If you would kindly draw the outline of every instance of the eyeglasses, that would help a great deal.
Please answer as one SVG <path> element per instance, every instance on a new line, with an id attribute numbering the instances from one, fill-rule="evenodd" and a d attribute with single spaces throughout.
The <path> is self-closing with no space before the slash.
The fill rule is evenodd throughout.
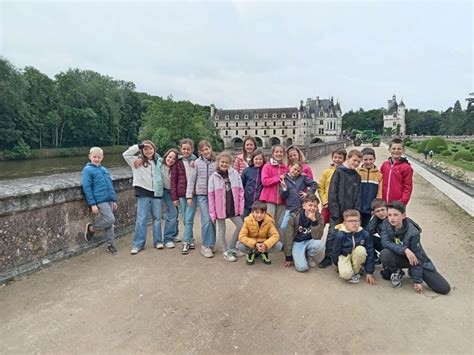
<path id="1" fill-rule="evenodd" d="M 360 223 L 360 220 L 347 220 L 344 222 L 351 223 Z"/>

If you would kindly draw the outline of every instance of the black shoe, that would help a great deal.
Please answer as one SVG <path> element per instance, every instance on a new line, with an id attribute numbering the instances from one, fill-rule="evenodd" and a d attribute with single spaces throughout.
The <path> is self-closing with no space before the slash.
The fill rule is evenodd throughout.
<path id="1" fill-rule="evenodd" d="M 381 269 L 383 270 L 380 270 L 380 274 L 382 278 L 386 280 L 390 280 L 391 279 L 391 275 L 392 273 L 389 269 L 385 268 Z"/>
<path id="2" fill-rule="evenodd" d="M 106 247 L 107 250 L 110 254 L 115 255 L 118 253 L 118 252 L 114 245 L 112 244 L 107 246 Z"/>
<path id="3" fill-rule="evenodd" d="M 332 262 L 330 258 L 326 256 L 324 258 L 318 265 L 319 268 L 326 268 L 330 266 L 331 266 Z"/>
<path id="4" fill-rule="evenodd" d="M 248 254 L 247 255 L 246 261 L 247 265 L 253 265 L 255 261 L 255 254 L 256 253 L 252 252 Z"/>
<path id="5" fill-rule="evenodd" d="M 261 258 L 264 263 L 264 264 L 269 265 L 272 263 L 270 258 L 269 257 L 267 252 L 265 252 L 260 254 Z"/>
<path id="6" fill-rule="evenodd" d="M 85 238 L 86 242 L 90 242 L 92 239 L 94 234 L 95 233 L 90 231 L 90 227 L 92 226 L 92 223 L 87 223 L 85 229 L 84 236 L 84 240 Z"/>

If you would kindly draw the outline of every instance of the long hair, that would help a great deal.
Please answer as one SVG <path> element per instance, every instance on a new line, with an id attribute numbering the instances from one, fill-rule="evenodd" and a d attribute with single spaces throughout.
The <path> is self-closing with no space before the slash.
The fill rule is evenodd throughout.
<path id="1" fill-rule="evenodd" d="M 167 150 L 163 157 L 163 163 L 166 164 L 166 159 L 169 154 L 174 153 L 175 153 L 176 159 L 175 164 L 178 159 L 179 153 L 180 152 L 176 149 L 174 148 L 170 148 L 172 149 Z"/>
<path id="2" fill-rule="evenodd" d="M 305 162 L 305 157 L 300 148 L 294 145 L 290 145 L 286 150 L 286 155 L 289 163 L 289 153 L 291 150 L 295 150 L 298 154 L 298 161 L 302 163 L 303 165 Z"/>
<path id="3" fill-rule="evenodd" d="M 140 149 L 140 158 L 142 159 L 143 163 L 143 167 L 147 168 L 149 164 L 150 165 L 150 159 L 149 159 L 144 155 L 143 149 L 144 148 Z M 153 158 L 151 160 L 153 160 L 154 161 L 156 153 L 156 147 L 154 143 L 152 141 L 148 140 L 144 140 L 142 143 L 142 145 L 147 145 L 151 146 L 154 150 Z"/>
<path id="4" fill-rule="evenodd" d="M 254 166 L 254 158 L 260 155 L 261 155 L 263 159 L 263 162 L 262 167 L 266 162 L 266 160 L 264 152 L 258 149 L 256 149 L 251 155 L 251 160 L 249 166 Z"/>
<path id="5" fill-rule="evenodd" d="M 200 152 L 203 147 L 207 147 L 210 148 L 211 152 L 211 161 L 215 161 L 216 160 L 216 156 L 213 150 L 212 144 L 209 141 L 205 140 L 201 140 L 198 145 L 198 150 L 200 155 Z"/>
<path id="6" fill-rule="evenodd" d="M 242 151 L 243 159 L 246 160 L 247 160 L 248 156 L 248 154 L 245 149 L 245 143 L 248 141 L 252 141 L 254 145 L 254 152 L 257 148 L 257 143 L 255 138 L 251 136 L 248 136 L 244 138 L 243 143 Z M 249 154 L 250 156 L 253 152 Z"/>

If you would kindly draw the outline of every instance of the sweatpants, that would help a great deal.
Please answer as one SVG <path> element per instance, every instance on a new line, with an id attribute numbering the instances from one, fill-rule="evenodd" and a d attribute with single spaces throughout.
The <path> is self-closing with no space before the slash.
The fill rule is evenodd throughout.
<path id="1" fill-rule="evenodd" d="M 94 231 L 101 230 L 105 231 L 105 238 L 107 246 L 112 245 L 115 237 L 114 231 L 114 227 L 115 219 L 113 212 L 113 202 L 105 202 L 97 204 L 99 211 L 99 217 L 92 225 Z"/>
<path id="2" fill-rule="evenodd" d="M 230 244 L 230 249 L 235 249 L 239 233 L 243 224 L 241 216 L 234 217 L 230 217 L 226 219 L 216 219 L 217 234 L 220 238 L 222 245 L 222 249 L 225 253 L 229 248 L 226 239 L 226 220 L 229 219 L 234 224 L 236 228 L 232 236 Z"/>
<path id="3" fill-rule="evenodd" d="M 351 253 L 346 256 L 342 255 L 339 255 L 338 260 L 338 267 L 339 275 L 342 279 L 346 280 L 350 280 L 354 272 L 355 273 L 359 273 L 362 265 L 366 261 L 367 255 L 366 249 L 362 246 L 358 245 Z"/>
<path id="4" fill-rule="evenodd" d="M 381 259 L 383 266 L 392 272 L 392 273 L 396 272 L 400 269 L 406 268 L 411 269 L 408 259 L 405 255 L 400 255 L 393 252 L 392 250 L 386 248 L 381 251 L 379 255 L 380 261 Z M 450 292 L 450 286 L 446 279 L 442 275 L 436 271 L 428 270 L 423 268 L 423 272 L 422 277 L 424 282 L 435 292 L 441 294 L 446 294 Z"/>
<path id="5" fill-rule="evenodd" d="M 271 203 L 267 203 L 267 212 L 271 214 L 273 216 L 275 223 L 275 227 L 276 227 L 280 237 L 280 241 L 284 243 L 284 236 L 281 229 L 281 225 L 283 221 L 283 217 L 286 210 L 286 206 L 284 205 L 279 205 Z"/>

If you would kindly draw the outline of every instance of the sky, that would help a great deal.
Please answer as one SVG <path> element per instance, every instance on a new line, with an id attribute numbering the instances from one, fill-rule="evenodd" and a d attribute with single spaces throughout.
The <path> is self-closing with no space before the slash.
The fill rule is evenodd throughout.
<path id="1" fill-rule="evenodd" d="M 317 97 L 338 100 L 343 111 L 386 107 L 393 94 L 410 109 L 446 111 L 457 99 L 465 109 L 465 99 L 473 90 L 473 1 L 430 2 L 426 1 L 375 2 L 335 1 L 278 2 L 274 1 L 233 2 L 95 1 L 23 1 L 0 0 L 0 54 L 18 68 L 33 66 L 51 77 L 70 68 L 90 69 L 117 79 L 135 82 L 137 91 L 165 97 L 172 93 L 175 100 L 186 100 L 204 105 L 214 104 L 223 109 L 282 107 L 297 107 L 300 101 Z"/>

